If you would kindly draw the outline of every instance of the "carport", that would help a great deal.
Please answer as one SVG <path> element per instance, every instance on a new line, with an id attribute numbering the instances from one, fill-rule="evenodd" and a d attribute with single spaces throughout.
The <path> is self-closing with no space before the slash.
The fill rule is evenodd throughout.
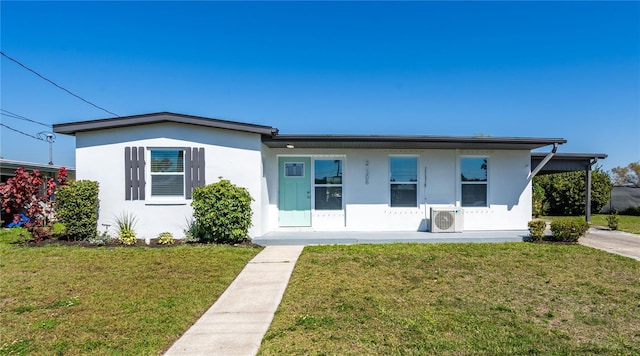
<path id="1" fill-rule="evenodd" d="M 550 153 L 538 152 L 531 152 L 531 158 L 532 176 L 538 174 L 551 174 L 578 171 L 584 170 L 586 174 L 585 177 L 586 202 L 585 203 L 585 217 L 587 222 L 591 221 L 591 172 L 592 168 L 599 159 L 604 159 L 608 156 L 605 154 L 593 154 L 571 153 L 555 153 L 555 150 Z"/>

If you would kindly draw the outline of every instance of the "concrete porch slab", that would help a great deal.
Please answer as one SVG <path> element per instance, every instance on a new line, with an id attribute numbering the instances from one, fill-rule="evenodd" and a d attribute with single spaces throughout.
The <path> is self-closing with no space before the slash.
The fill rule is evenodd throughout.
<path id="1" fill-rule="evenodd" d="M 512 231 L 468 231 L 457 233 L 437 233 L 413 231 L 390 231 L 386 232 L 378 231 L 365 232 L 361 231 L 276 231 L 252 239 L 253 243 L 264 246 L 307 245 L 357 244 L 417 243 L 487 243 L 510 242 L 522 242 L 529 234 L 528 230 L 516 230 Z"/>

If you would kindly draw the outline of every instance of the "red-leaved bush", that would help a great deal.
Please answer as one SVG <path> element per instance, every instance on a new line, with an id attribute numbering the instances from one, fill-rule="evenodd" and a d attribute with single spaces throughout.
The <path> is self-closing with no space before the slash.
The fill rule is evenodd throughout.
<path id="1" fill-rule="evenodd" d="M 30 172 L 21 167 L 15 170 L 14 176 L 5 183 L 0 183 L 0 200 L 2 204 L 2 208 L 5 213 L 13 214 L 15 222 L 19 221 L 20 214 L 24 214 L 30 220 L 24 224 L 28 227 L 43 227 L 53 222 L 53 203 L 51 200 L 56 188 L 61 185 L 65 185 L 67 181 L 67 173 L 66 168 L 62 167 L 58 170 L 58 176 L 57 181 L 53 178 L 48 178 L 43 190 L 43 185 L 44 179 L 38 170 L 34 170 Z"/>

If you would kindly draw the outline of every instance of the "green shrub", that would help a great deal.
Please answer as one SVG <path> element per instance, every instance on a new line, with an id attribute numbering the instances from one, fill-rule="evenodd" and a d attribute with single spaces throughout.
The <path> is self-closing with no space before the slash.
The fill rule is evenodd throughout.
<path id="1" fill-rule="evenodd" d="M 199 242 L 201 237 L 204 236 L 204 233 L 200 227 L 195 220 L 196 219 L 190 218 L 192 219 L 187 219 L 187 224 L 184 230 L 185 236 L 184 242 L 188 243 L 192 243 Z"/>
<path id="2" fill-rule="evenodd" d="M 585 179 L 587 173 L 583 170 L 581 171 L 541 175 L 537 175 L 533 180 L 533 186 L 539 185 L 544 192 L 544 214 L 549 215 L 579 216 L 585 214 L 584 209 L 586 200 Z M 612 187 L 610 176 L 598 166 L 591 171 L 592 179 L 591 212 L 596 213 L 600 211 L 609 200 Z"/>
<path id="3" fill-rule="evenodd" d="M 555 239 L 559 241 L 568 242 L 577 242 L 580 236 L 584 236 L 588 229 L 589 225 L 586 221 L 577 219 L 562 219 L 551 222 L 551 230 Z"/>
<path id="4" fill-rule="evenodd" d="M 57 220 L 65 226 L 66 230 L 65 234 L 72 240 L 83 240 L 96 237 L 97 233 L 98 208 L 99 204 L 98 196 L 99 188 L 98 182 L 86 180 L 70 182 L 67 186 L 62 186 L 56 190 L 55 202 L 54 209 Z"/>
<path id="5" fill-rule="evenodd" d="M 158 244 L 166 245 L 167 244 L 172 244 L 175 242 L 173 236 L 170 232 L 163 232 L 158 235 Z"/>
<path id="6" fill-rule="evenodd" d="M 613 211 L 606 217 L 608 226 L 611 230 L 617 230 L 619 221 L 618 213 L 614 211 Z"/>
<path id="7" fill-rule="evenodd" d="M 32 239 L 32 235 L 26 228 L 22 227 L 15 227 L 13 228 L 0 228 L 0 243 L 18 243 L 27 241 Z"/>
<path id="8" fill-rule="evenodd" d="M 636 216 L 640 216 L 640 206 L 636 207 L 630 207 L 623 210 L 618 213 L 621 215 Z"/>
<path id="9" fill-rule="evenodd" d="M 112 237 L 105 231 L 93 238 L 87 239 L 87 242 L 92 245 L 101 246 L 108 245 L 115 239 Z"/>
<path id="10" fill-rule="evenodd" d="M 543 187 L 539 183 L 534 183 L 532 189 L 532 211 L 535 219 L 539 217 L 544 214 L 544 208 L 545 192 Z"/>
<path id="11" fill-rule="evenodd" d="M 251 219 L 252 213 L 250 205 L 253 199 L 246 188 L 236 186 L 228 180 L 222 179 L 219 182 L 199 187 L 194 189 L 192 205 L 194 209 L 194 215 L 198 229 L 199 239 L 206 242 L 223 243 L 233 244 L 241 242 L 247 238 L 248 229 L 251 225 Z"/>
<path id="12" fill-rule="evenodd" d="M 118 237 L 121 244 L 128 245 L 132 245 L 136 244 L 137 240 L 135 230 L 135 226 L 137 222 L 136 218 L 133 214 L 123 213 L 120 216 L 116 217 L 115 222 L 118 229 Z"/>
<path id="13" fill-rule="evenodd" d="M 547 223 L 543 220 L 533 220 L 528 223 L 529 232 L 530 232 L 531 241 L 539 241 L 543 239 L 545 234 L 546 224 Z"/>
<path id="14" fill-rule="evenodd" d="M 52 225 L 51 234 L 56 237 L 62 236 L 66 234 L 66 226 L 63 224 L 59 222 L 57 222 Z"/>

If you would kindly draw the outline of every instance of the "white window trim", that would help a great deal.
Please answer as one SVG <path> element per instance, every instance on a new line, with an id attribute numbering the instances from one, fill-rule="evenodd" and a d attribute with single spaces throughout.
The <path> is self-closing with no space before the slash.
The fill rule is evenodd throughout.
<path id="1" fill-rule="evenodd" d="M 184 170 L 186 169 L 186 162 L 184 162 L 186 155 L 185 151 L 189 148 L 183 147 L 167 147 L 164 146 L 160 147 L 145 147 L 145 159 L 147 163 L 145 169 L 145 179 L 148 184 L 146 184 L 145 192 L 146 196 L 146 205 L 185 205 L 189 201 L 185 198 L 186 194 L 186 175 Z M 151 151 L 178 151 L 183 150 L 183 193 L 182 195 L 168 196 L 152 196 L 152 175 L 175 175 L 179 172 L 159 172 L 151 173 Z"/>
<path id="2" fill-rule="evenodd" d="M 345 207 L 345 198 L 344 194 L 345 190 L 345 182 L 346 160 L 346 156 L 312 156 L 311 159 L 311 183 L 312 187 L 311 191 L 312 205 L 312 211 L 325 212 L 333 212 L 344 211 Z M 315 184 L 315 160 L 342 160 L 342 184 Z M 316 201 L 315 188 L 318 187 L 341 187 L 342 189 L 341 209 L 324 209 L 318 210 L 315 205 Z"/>
<path id="3" fill-rule="evenodd" d="M 394 154 L 388 156 L 387 162 L 388 168 L 388 178 L 387 191 L 388 207 L 392 209 L 411 209 L 420 207 L 419 200 L 420 191 L 419 193 L 420 173 L 420 155 L 414 154 Z M 416 182 L 406 181 L 391 181 L 391 158 L 416 158 Z M 393 207 L 391 204 L 391 184 L 412 184 L 416 185 L 416 197 L 415 206 L 409 207 Z"/>
<path id="4" fill-rule="evenodd" d="M 491 208 L 490 198 L 491 166 L 491 157 L 488 153 L 483 155 L 458 155 L 456 166 L 456 181 L 457 191 L 456 198 L 457 202 L 456 206 L 464 208 L 466 210 L 470 210 L 474 209 L 479 210 L 485 210 Z M 461 166 L 461 158 L 487 158 L 487 178 L 486 182 L 463 182 L 461 178 L 462 169 Z M 474 184 L 479 185 L 483 184 L 487 186 L 486 193 L 486 206 L 462 206 L 462 185 L 467 184 L 471 185 Z"/>

